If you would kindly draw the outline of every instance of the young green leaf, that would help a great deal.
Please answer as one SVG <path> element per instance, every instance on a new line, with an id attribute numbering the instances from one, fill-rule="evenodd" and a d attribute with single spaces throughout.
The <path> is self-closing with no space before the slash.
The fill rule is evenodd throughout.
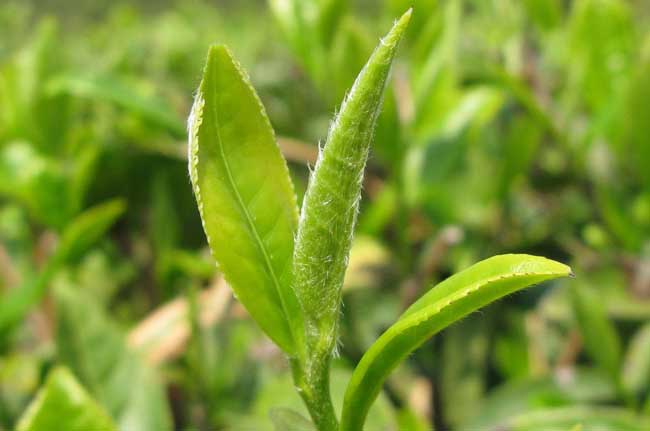
<path id="1" fill-rule="evenodd" d="M 325 51 L 319 31 L 319 11 L 320 7 L 315 0 L 269 0 L 270 9 L 291 48 L 307 73 L 318 86 L 323 87 L 324 75 Z"/>
<path id="2" fill-rule="evenodd" d="M 603 406 L 583 405 L 578 404 L 564 407 L 556 407 L 534 410 L 510 418 L 502 424 L 500 428 L 515 431 L 566 430 L 574 431 L 576 423 L 582 425 L 581 429 L 585 431 L 591 430 L 604 431 L 645 431 L 650 420 L 648 416 L 638 415 L 631 411 L 620 408 Z"/>
<path id="3" fill-rule="evenodd" d="M 341 298 L 341 288 L 347 263 L 360 196 L 361 183 L 376 120 L 380 110 L 383 93 L 397 46 L 410 20 L 411 11 L 407 11 L 397 22 L 372 55 L 356 81 L 331 127 L 327 141 L 317 163 L 304 198 L 294 253 L 293 272 L 293 285 L 304 313 L 308 330 L 308 342 L 317 344 L 329 354 L 335 343 Z"/>
<path id="4" fill-rule="evenodd" d="M 37 276 L 27 281 L 21 286 L 8 292 L 4 297 L 0 298 L 0 332 L 8 329 L 16 323 L 20 321 L 29 310 L 35 304 L 43 297 L 50 282 L 62 266 L 69 261 L 79 257 L 84 252 L 95 242 L 104 235 L 107 231 L 123 213 L 126 205 L 120 200 L 114 200 L 96 206 L 82 213 L 67 226 L 62 235 L 59 245 L 54 253 L 48 260 L 45 266 Z"/>
<path id="5" fill-rule="evenodd" d="M 631 394 L 641 394 L 645 391 L 650 395 L 650 323 L 646 323 L 632 336 L 629 346 L 626 352 L 625 358 L 623 363 L 622 378 L 623 387 Z"/>
<path id="6" fill-rule="evenodd" d="M 269 414 L 276 431 L 316 431 L 312 423 L 297 412 L 293 410 L 285 408 L 276 408 L 271 410 Z"/>
<path id="7" fill-rule="evenodd" d="M 111 76 L 99 77 L 92 77 L 80 75 L 61 75 L 49 82 L 47 88 L 48 94 L 54 96 L 62 94 L 104 102 L 112 103 L 148 121 L 152 124 L 168 131 L 177 139 L 186 135 L 182 120 L 178 118 L 165 101 L 154 98 L 149 98 L 137 93 L 133 88 Z"/>
<path id="8" fill-rule="evenodd" d="M 117 429 L 108 415 L 89 395 L 66 368 L 56 368 L 50 373 L 44 386 L 39 392 L 36 398 L 30 405 L 18 423 L 17 431 L 61 430 L 73 431 L 84 431 L 88 430 L 101 431 L 116 431 Z"/>
<path id="9" fill-rule="evenodd" d="M 362 358 L 351 379 L 347 389 L 342 414 L 341 431 L 358 431 L 362 429 L 368 409 L 378 394 L 389 373 L 409 354 L 429 338 L 452 323 L 493 301 L 532 284 L 571 274 L 570 268 L 560 263 L 536 256 L 511 254 L 492 257 L 480 262 L 461 272 L 450 277 L 432 289 L 409 308 L 370 348 Z"/>
<path id="10" fill-rule="evenodd" d="M 581 285 L 573 285 L 570 289 L 574 312 L 586 351 L 600 368 L 609 375 L 614 383 L 618 384 L 620 380 L 621 358 L 621 342 L 614 326 L 609 320 L 602 300 L 596 293 Z"/>
<path id="11" fill-rule="evenodd" d="M 320 3 L 318 23 L 319 34 L 322 42 L 326 48 L 329 48 L 339 28 L 341 21 L 348 11 L 350 2 L 347 0 L 321 0 Z"/>
<path id="12" fill-rule="evenodd" d="M 480 412 L 477 416 L 465 421 L 458 427 L 458 431 L 494 430 L 506 428 L 504 424 L 510 418 L 526 414 L 536 410 L 554 406 L 559 399 L 566 405 L 587 404 L 598 405 L 616 397 L 616 388 L 598 371 L 592 368 L 576 367 L 573 371 L 572 379 L 569 385 L 552 375 L 533 377 L 529 376 L 507 381 L 495 388 L 484 398 Z"/>
<path id="13" fill-rule="evenodd" d="M 323 93 L 328 90 L 325 84 L 332 80 L 328 76 L 329 71 L 325 67 L 326 58 L 342 20 L 349 6 L 347 0 L 268 0 L 270 9 L 295 55 L 296 55 L 307 73 Z"/>
<path id="14" fill-rule="evenodd" d="M 449 327 L 442 338 L 441 362 L 438 366 L 440 370 L 440 383 L 439 396 L 447 423 L 455 429 L 465 421 L 474 417 L 482 410 L 486 387 L 485 377 L 489 361 L 489 338 L 493 328 L 491 309 L 488 312 L 469 316 L 463 320 Z"/>
<path id="15" fill-rule="evenodd" d="M 410 9 L 396 23 L 376 49 L 357 78 L 338 115 L 331 126 L 325 146 L 318 159 L 304 198 L 293 257 L 292 285 L 303 313 L 306 339 L 306 360 L 293 364 L 296 383 L 318 429 L 325 431 L 336 430 L 338 425 L 329 394 L 329 363 L 336 341 L 343 280 L 347 264 L 360 197 L 361 183 L 371 141 L 395 51 L 412 15 Z"/>
<path id="16" fill-rule="evenodd" d="M 142 358 L 134 352 L 127 349 L 124 335 L 99 305 L 96 299 L 84 289 L 65 285 L 57 285 L 54 290 L 57 308 L 57 334 L 56 338 L 58 355 L 64 364 L 70 367 L 89 391 L 108 411 L 116 421 L 120 428 L 126 430 L 145 430 L 168 431 L 173 428 L 171 414 L 164 387 L 159 381 L 155 369 L 146 366 Z"/>
<path id="17" fill-rule="evenodd" d="M 214 257 L 238 298 L 269 337 L 287 353 L 294 354 L 297 345 L 293 337 L 302 333 L 299 305 L 290 286 L 290 275 L 294 233 L 297 225 L 297 205 L 286 163 L 279 150 L 271 126 L 261 103 L 244 72 L 224 46 L 212 46 L 209 51 L 204 73 L 189 119 L 189 170 L 204 229 Z"/>

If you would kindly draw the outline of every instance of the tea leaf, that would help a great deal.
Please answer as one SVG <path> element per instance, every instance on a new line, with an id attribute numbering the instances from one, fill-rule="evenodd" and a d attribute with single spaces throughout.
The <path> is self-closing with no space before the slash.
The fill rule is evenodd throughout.
<path id="1" fill-rule="evenodd" d="M 610 376 L 614 382 L 618 382 L 620 377 L 621 357 L 621 342 L 615 329 L 607 316 L 604 304 L 596 293 L 579 285 L 572 285 L 570 291 L 575 315 L 586 351 L 594 360 L 598 366 Z"/>
<path id="2" fill-rule="evenodd" d="M 596 405 L 604 403 L 616 396 L 616 389 L 602 373 L 592 368 L 577 367 L 573 371 L 570 384 L 551 376 L 539 377 L 526 377 L 507 381 L 494 389 L 484 398 L 479 414 L 474 418 L 464 421 L 462 425 L 458 427 L 458 431 L 492 430 L 503 428 L 505 423 L 509 418 L 521 416 L 536 410 L 556 407 L 559 400 L 562 404 L 581 405 L 591 404 Z"/>
<path id="3" fill-rule="evenodd" d="M 168 131 L 175 137 L 179 138 L 185 136 L 185 130 L 182 122 L 165 101 L 147 97 L 137 93 L 128 85 L 111 76 L 94 77 L 79 75 L 64 75 L 54 78 L 48 85 L 47 91 L 52 95 L 65 94 L 87 99 L 112 103 L 127 110 L 132 113 L 141 117 L 152 124 Z"/>
<path id="4" fill-rule="evenodd" d="M 342 20 L 349 8 L 349 0 L 321 0 L 318 21 L 319 34 L 323 44 L 327 47 L 331 45 Z"/>
<path id="5" fill-rule="evenodd" d="M 358 77 L 330 129 L 327 141 L 313 173 L 304 199 L 295 247 L 293 267 L 294 287 L 306 319 L 308 337 L 329 353 L 335 342 L 341 298 L 341 290 L 359 204 L 361 183 L 376 120 L 380 110 L 384 89 L 397 46 L 410 20 L 411 12 L 407 11 L 379 45 Z"/>
<path id="6" fill-rule="evenodd" d="M 297 223 L 296 200 L 286 164 L 275 141 L 274 134 L 263 107 L 245 74 L 224 46 L 212 46 L 209 51 L 207 62 L 189 121 L 189 169 L 204 229 L 214 257 L 238 298 L 261 327 L 282 349 L 291 354 L 295 352 L 294 335 L 302 333 L 300 311 L 289 281 L 293 246 L 293 238 Z"/>
<path id="7" fill-rule="evenodd" d="M 293 410 L 285 408 L 277 408 L 271 410 L 270 417 L 277 431 L 314 431 L 315 429 L 312 423 L 297 412 Z"/>
<path id="8" fill-rule="evenodd" d="M 70 260 L 78 259 L 91 245 L 104 235 L 108 230 L 126 210 L 125 202 L 119 199 L 115 199 L 93 207 L 80 214 L 63 232 L 58 248 L 52 259 L 64 262 Z"/>
<path id="9" fill-rule="evenodd" d="M 55 290 L 57 309 L 57 347 L 59 356 L 65 364 L 72 369 L 88 389 L 116 420 L 121 430 L 154 430 L 167 431 L 173 429 L 171 416 L 164 387 L 159 381 L 154 369 L 147 366 L 141 357 L 127 348 L 124 335 L 109 318 L 94 298 L 85 291 L 73 286 L 59 285 Z"/>
<path id="10" fill-rule="evenodd" d="M 646 323 L 632 337 L 625 356 L 622 373 L 622 382 L 625 389 L 634 394 L 642 394 L 645 388 L 647 394 L 650 387 L 650 323 Z"/>
<path id="11" fill-rule="evenodd" d="M 51 371 L 44 386 L 39 392 L 36 398 L 30 405 L 20 420 L 17 426 L 17 431 L 62 430 L 73 431 L 84 431 L 88 430 L 105 431 L 115 431 L 116 427 L 105 411 L 94 401 L 66 368 L 59 367 Z"/>
<path id="12" fill-rule="evenodd" d="M 104 235 L 125 210 L 125 203 L 120 200 L 115 200 L 93 207 L 80 215 L 67 226 L 63 233 L 59 244 L 55 252 L 48 260 L 45 266 L 37 276 L 27 281 L 21 286 L 12 290 L 0 299 L 0 331 L 4 331 L 22 319 L 32 306 L 42 298 L 50 282 L 59 269 L 69 261 L 79 257 L 84 252 L 95 242 Z"/>
<path id="13" fill-rule="evenodd" d="M 306 71 L 316 84 L 322 86 L 324 78 L 324 72 L 325 54 L 321 36 L 319 32 L 319 6 L 315 0 L 269 0 L 269 6 L 288 43 Z M 328 21 L 330 13 L 322 18 Z"/>
<path id="14" fill-rule="evenodd" d="M 477 313 L 449 327 L 442 338 L 442 347 L 440 369 L 440 399 L 443 406 L 444 416 L 449 424 L 455 429 L 463 422 L 474 417 L 482 411 L 483 401 L 486 384 L 484 380 L 489 362 L 490 331 L 494 325 L 492 317 L 493 313 Z"/>
<path id="15" fill-rule="evenodd" d="M 433 288 L 409 308 L 370 348 L 362 358 L 353 375 L 347 389 L 342 416 L 341 431 L 361 430 L 369 407 L 377 396 L 387 375 L 409 354 L 429 338 L 452 323 L 493 301 L 535 283 L 571 274 L 570 268 L 560 263 L 536 256 L 511 254 L 496 256 L 482 261 L 459 273 L 455 274 Z"/>
<path id="16" fill-rule="evenodd" d="M 509 419 L 502 424 L 502 428 L 515 431 L 530 431 L 549 430 L 572 429 L 578 424 L 582 425 L 584 430 L 613 431 L 646 431 L 649 418 L 637 415 L 628 410 L 617 408 L 598 406 L 591 406 L 573 405 L 575 406 L 549 408 L 525 413 Z"/>

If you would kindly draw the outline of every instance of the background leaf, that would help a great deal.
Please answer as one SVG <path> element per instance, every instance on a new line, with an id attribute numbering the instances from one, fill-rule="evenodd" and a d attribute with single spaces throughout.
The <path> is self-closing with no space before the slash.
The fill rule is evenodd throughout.
<path id="1" fill-rule="evenodd" d="M 576 320 L 587 352 L 613 381 L 618 383 L 620 378 L 621 356 L 621 342 L 615 329 L 608 317 L 600 297 L 594 292 L 578 284 L 573 284 L 571 288 L 571 296 Z"/>
<path id="2" fill-rule="evenodd" d="M 282 408 L 271 410 L 270 415 L 271 420 L 275 426 L 276 431 L 315 431 L 315 429 L 311 422 L 298 413 L 293 410 Z"/>
<path id="3" fill-rule="evenodd" d="M 50 282 L 57 272 L 68 262 L 76 258 L 96 241 L 100 239 L 125 210 L 124 203 L 118 199 L 90 209 L 80 215 L 65 229 L 55 252 L 49 259 L 40 273 L 17 288 L 12 290 L 0 299 L 0 331 L 6 330 L 22 319 L 29 309 L 43 297 Z"/>
<path id="4" fill-rule="evenodd" d="M 624 357 L 622 373 L 622 381 L 624 388 L 633 394 L 640 395 L 647 393 L 650 386 L 650 323 L 645 323 L 634 335 L 631 339 L 630 343 Z"/>
<path id="5" fill-rule="evenodd" d="M 146 366 L 141 357 L 126 348 L 124 335 L 108 318 L 105 313 L 90 296 L 78 288 L 61 283 L 55 291 L 58 311 L 57 338 L 57 348 L 60 359 L 75 372 L 91 392 L 116 420 L 120 430 L 157 430 L 164 431 L 172 429 L 171 413 L 167 401 L 165 391 L 155 370 Z"/>
<path id="6" fill-rule="evenodd" d="M 17 431 L 65 430 L 74 431 L 116 431 L 114 424 L 106 413 L 87 393 L 66 368 L 55 368 L 49 374 L 44 386 L 39 392 L 17 425 Z"/>

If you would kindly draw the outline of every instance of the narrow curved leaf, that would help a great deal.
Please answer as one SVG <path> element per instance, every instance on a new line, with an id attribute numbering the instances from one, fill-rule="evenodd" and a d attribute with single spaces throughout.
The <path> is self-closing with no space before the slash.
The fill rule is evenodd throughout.
<path id="1" fill-rule="evenodd" d="M 98 77 L 78 75 L 62 75 L 49 82 L 47 89 L 50 95 L 67 94 L 82 98 L 112 103 L 129 111 L 134 114 L 138 115 L 152 124 L 160 127 L 168 131 L 175 137 L 180 138 L 185 135 L 185 130 L 182 122 L 165 101 L 139 94 L 130 86 L 111 76 L 102 76 Z"/>
<path id="2" fill-rule="evenodd" d="M 38 275 L 27 281 L 21 286 L 8 292 L 5 296 L 0 298 L 0 332 L 8 329 L 21 320 L 34 304 L 41 300 L 51 280 L 61 268 L 69 261 L 77 258 L 91 246 L 94 242 L 98 241 L 123 213 L 125 209 L 125 202 L 116 199 L 96 206 L 84 212 L 75 219 L 64 229 L 58 246 L 53 255 L 49 258 L 44 267 Z"/>
<path id="3" fill-rule="evenodd" d="M 55 369 L 50 373 L 44 386 L 39 392 L 36 398 L 30 405 L 17 425 L 17 431 L 64 430 L 69 431 L 117 431 L 111 419 L 103 409 L 95 402 L 67 369 L 62 367 Z"/>
<path id="4" fill-rule="evenodd" d="M 484 260 L 461 272 L 450 277 L 432 289 L 406 311 L 398 321 L 385 332 L 370 348 L 362 358 L 353 375 L 347 389 L 343 409 L 341 427 L 342 431 L 361 431 L 368 409 L 380 391 L 384 381 L 392 370 L 410 353 L 432 336 L 452 323 L 493 301 L 530 285 L 558 277 L 570 275 L 571 271 L 568 266 L 545 258 L 527 255 L 510 254 L 497 256 Z"/>
<path id="5" fill-rule="evenodd" d="M 315 0 L 268 0 L 270 9 L 290 46 L 305 70 L 315 83 L 322 88 L 325 75 L 324 73 L 325 51 L 319 32 L 319 6 Z"/>
<path id="6" fill-rule="evenodd" d="M 361 182 L 377 117 L 380 111 L 383 94 L 396 48 L 410 20 L 411 12 L 407 11 L 397 22 L 372 55 L 357 79 L 331 127 L 327 141 L 313 173 L 304 199 L 295 247 L 293 267 L 294 287 L 307 321 L 309 336 L 313 335 L 327 349 L 333 347 L 336 337 L 336 329 L 341 299 L 341 289 L 348 258 L 360 197 Z"/>
<path id="7" fill-rule="evenodd" d="M 65 262 L 71 260 L 77 259 L 94 243 L 104 236 L 109 228 L 120 218 L 126 209 L 126 203 L 120 199 L 115 199 L 95 206 L 87 210 L 74 219 L 62 234 L 58 248 L 53 259 Z"/>
<path id="8" fill-rule="evenodd" d="M 322 43 L 328 48 L 330 47 L 339 28 L 341 21 L 348 11 L 349 7 L 349 0 L 321 0 L 320 3 L 318 22 L 318 28 Z"/>
<path id="9" fill-rule="evenodd" d="M 604 303 L 596 293 L 589 289 L 576 284 L 570 289 L 574 312 L 586 351 L 600 368 L 609 375 L 614 383 L 619 384 L 622 358 L 621 347 L 621 341 L 612 322 L 608 318 Z"/>
<path id="10" fill-rule="evenodd" d="M 301 328 L 299 307 L 289 282 L 293 247 L 293 238 L 297 223 L 297 206 L 286 163 L 281 154 L 265 111 L 248 78 L 224 46 L 212 46 L 209 51 L 204 73 L 189 120 L 189 170 L 204 229 L 215 260 L 238 298 L 261 327 L 287 353 L 295 352 L 291 326 Z"/>
<path id="11" fill-rule="evenodd" d="M 624 359 L 622 373 L 622 379 L 623 387 L 631 393 L 636 394 L 641 394 L 645 391 L 650 394 L 650 323 L 645 323 L 632 337 Z"/>
<path id="12" fill-rule="evenodd" d="M 541 377 L 526 377 L 505 382 L 495 388 L 484 397 L 480 412 L 477 416 L 464 421 L 456 430 L 460 431 L 493 430 L 505 428 L 505 424 L 509 419 L 539 410 L 558 407 L 562 405 L 602 405 L 615 398 L 617 389 L 600 371 L 593 368 L 576 367 L 573 371 L 569 382 L 555 375 L 549 375 Z"/>

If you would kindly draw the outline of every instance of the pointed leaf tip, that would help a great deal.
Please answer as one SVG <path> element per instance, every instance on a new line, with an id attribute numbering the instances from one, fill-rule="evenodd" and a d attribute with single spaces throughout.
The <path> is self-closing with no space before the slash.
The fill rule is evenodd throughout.
<path id="1" fill-rule="evenodd" d="M 404 33 L 410 22 L 412 13 L 412 8 L 409 8 L 395 23 L 390 31 L 383 40 L 383 43 L 391 46 L 397 44 L 401 39 Z"/>
<path id="2" fill-rule="evenodd" d="M 209 47 L 208 56 L 209 58 L 213 58 L 216 56 L 224 56 L 228 57 L 231 61 L 234 61 L 232 54 L 227 46 L 223 44 L 214 44 Z"/>
<path id="3" fill-rule="evenodd" d="M 413 9 L 413 7 L 410 7 L 402 16 L 400 19 L 400 21 L 405 20 L 407 25 L 410 20 L 412 15 Z"/>

